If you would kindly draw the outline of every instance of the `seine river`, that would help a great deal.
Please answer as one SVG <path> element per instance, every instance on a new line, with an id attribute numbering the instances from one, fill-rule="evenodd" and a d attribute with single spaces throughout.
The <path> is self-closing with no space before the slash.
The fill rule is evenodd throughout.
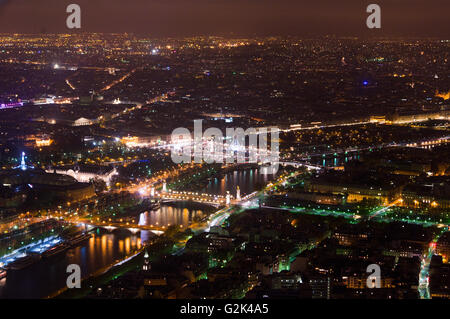
<path id="1" fill-rule="evenodd" d="M 44 259 L 22 270 L 8 271 L 6 278 L 0 280 L 0 298 L 43 298 L 66 286 L 66 269 L 69 264 L 79 264 L 84 279 L 98 270 L 126 257 L 140 249 L 142 244 L 155 235 L 149 231 L 139 231 L 135 233 L 125 229 L 117 229 L 110 231 L 101 228 L 97 228 L 90 239 L 71 249 L 59 255 Z M 193 221 L 195 216 L 202 217 L 207 213 L 208 209 L 203 210 L 191 203 L 177 203 L 170 206 L 163 205 L 158 210 L 140 214 L 140 224 L 170 225 L 180 225 L 187 226 Z"/>
<path id="2" fill-rule="evenodd" d="M 201 191 L 211 194 L 221 195 L 225 195 L 227 191 L 230 191 L 230 194 L 236 196 L 236 187 L 239 185 L 242 197 L 253 192 L 260 186 L 264 185 L 271 181 L 275 177 L 271 174 L 262 174 L 261 168 L 256 168 L 254 169 L 248 169 L 239 171 L 235 171 L 227 174 L 221 178 L 216 178 L 209 182 L 206 188 Z"/>
<path id="3" fill-rule="evenodd" d="M 6 278 L 0 280 L 0 298 L 44 298 L 66 286 L 67 275 L 66 270 L 69 264 L 80 264 L 83 278 L 87 277 L 100 269 L 126 257 L 140 249 L 142 244 L 150 238 L 155 235 L 148 231 L 141 231 L 134 233 L 128 230 L 114 230 L 110 231 L 100 228 L 95 230 L 92 237 L 79 245 L 56 256 L 41 260 L 25 269 L 13 271 L 8 271 Z M 140 214 L 139 220 L 140 224 L 165 226 L 172 225 L 178 225 L 189 226 L 195 219 L 204 217 L 214 209 L 191 203 L 185 203 L 181 202 L 170 205 L 163 205 L 157 210 Z M 274 176 L 261 174 L 258 168 L 228 173 L 223 177 L 212 180 L 203 191 L 214 194 L 224 194 L 228 191 L 235 195 L 237 184 L 241 190 L 241 196 L 253 192 L 259 185 L 266 184 Z"/>
<path id="4" fill-rule="evenodd" d="M 141 247 L 142 241 L 139 234 L 133 234 L 126 230 L 117 230 L 110 232 L 105 230 L 97 229 L 92 237 L 78 246 L 58 255 L 46 259 L 42 259 L 38 262 L 22 270 L 8 271 L 6 279 L 0 280 L 0 298 L 43 298 L 62 288 L 66 285 L 66 269 L 69 264 L 76 264 L 80 265 L 83 278 L 90 275 L 99 269 L 108 265 L 118 259 L 123 258 Z"/>

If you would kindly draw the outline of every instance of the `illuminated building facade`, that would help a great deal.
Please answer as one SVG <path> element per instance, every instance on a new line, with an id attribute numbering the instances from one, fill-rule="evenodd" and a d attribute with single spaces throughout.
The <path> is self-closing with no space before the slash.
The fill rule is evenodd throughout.
<path id="1" fill-rule="evenodd" d="M 86 183 L 96 179 L 103 180 L 107 185 L 111 185 L 110 184 L 112 177 L 118 174 L 116 168 L 109 166 L 72 166 L 68 167 L 51 168 L 46 170 L 47 173 L 55 173 L 59 174 L 68 175 L 74 178 L 79 182 Z"/>

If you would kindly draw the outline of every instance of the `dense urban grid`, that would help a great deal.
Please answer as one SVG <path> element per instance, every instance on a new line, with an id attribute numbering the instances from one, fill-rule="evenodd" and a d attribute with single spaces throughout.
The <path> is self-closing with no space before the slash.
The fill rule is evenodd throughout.
<path id="1" fill-rule="evenodd" d="M 313 38 L 280 37 L 242 38 L 202 37 L 157 39 L 129 34 L 76 34 L 34 35 L 0 34 L 0 298 L 207 298 L 308 298 L 339 299 L 348 298 L 411 299 L 450 298 L 450 79 L 449 75 L 450 39 L 372 39 L 327 37 Z M 170 156 L 173 150 L 172 131 L 180 126 L 194 131 L 194 120 L 203 120 L 203 128 L 279 128 L 279 170 L 268 175 L 265 163 L 175 163 Z M 66 284 L 68 264 L 80 264 L 82 281 L 80 289 L 70 289 Z M 380 288 L 367 287 L 368 266 L 376 263 L 381 269 Z"/>

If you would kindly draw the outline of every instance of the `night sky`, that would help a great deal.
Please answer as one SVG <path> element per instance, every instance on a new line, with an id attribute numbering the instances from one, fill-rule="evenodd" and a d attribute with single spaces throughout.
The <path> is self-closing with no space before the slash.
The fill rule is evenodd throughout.
<path id="1" fill-rule="evenodd" d="M 280 0 L 68 0 L 0 0 L 0 32 L 35 33 L 49 33 L 70 31 L 65 26 L 66 14 L 65 9 L 68 4 L 77 3 L 82 7 L 82 31 L 93 32 L 130 32 L 161 36 L 218 35 L 297 35 L 302 36 L 332 34 L 343 36 L 347 35 L 400 36 L 431 36 L 450 38 L 450 0 Z M 380 4 L 382 11 L 382 30 L 368 30 L 365 23 L 367 17 L 366 6 L 371 3 Z"/>

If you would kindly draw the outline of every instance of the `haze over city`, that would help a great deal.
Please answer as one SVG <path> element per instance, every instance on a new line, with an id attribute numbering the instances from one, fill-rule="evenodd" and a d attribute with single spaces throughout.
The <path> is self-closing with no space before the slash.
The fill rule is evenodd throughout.
<path id="1" fill-rule="evenodd" d="M 324 0 L 315 1 L 299 0 L 188 0 L 135 0 L 131 1 L 115 0 L 80 0 L 75 2 L 82 8 L 83 32 L 95 32 L 112 33 L 123 32 L 144 33 L 154 36 L 231 35 L 302 35 L 306 36 L 332 34 L 343 36 L 363 35 L 368 36 L 441 36 L 448 35 L 448 12 L 450 8 L 449 2 L 445 0 L 434 0 L 428 1 L 414 0 L 376 1 L 382 9 L 382 19 L 383 27 L 379 30 L 368 30 L 365 25 L 366 8 L 372 1 L 348 0 L 344 1 Z M 66 32 L 65 23 L 65 9 L 72 2 L 56 0 L 41 0 L 37 1 L 23 0 L 7 0 L 0 3 L 0 31 L 5 32 L 34 33 L 51 33 Z"/>

